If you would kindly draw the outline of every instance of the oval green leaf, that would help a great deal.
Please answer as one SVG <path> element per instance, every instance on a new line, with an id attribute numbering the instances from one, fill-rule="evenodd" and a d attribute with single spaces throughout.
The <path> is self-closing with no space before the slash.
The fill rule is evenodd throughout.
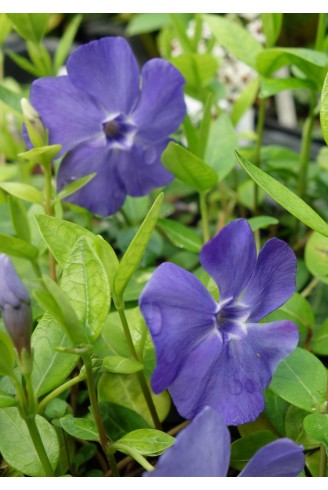
<path id="1" fill-rule="evenodd" d="M 305 250 L 305 263 L 308 269 L 312 274 L 323 282 L 328 283 L 328 238 L 318 233 L 313 233 L 310 238 L 307 242 Z"/>
<path id="2" fill-rule="evenodd" d="M 126 452 L 126 448 L 130 448 L 145 456 L 157 456 L 163 453 L 167 449 L 174 444 L 175 440 L 172 436 L 156 429 L 149 429 L 138 429 L 127 434 L 113 444 L 113 448 L 117 449 L 123 452 Z"/>
<path id="3" fill-rule="evenodd" d="M 139 362 L 134 359 L 122 357 L 123 356 L 106 356 L 103 360 L 102 367 L 107 371 L 112 373 L 121 374 L 132 374 L 137 372 L 143 370 L 144 366 Z"/>
<path id="4" fill-rule="evenodd" d="M 202 246 L 202 241 L 200 236 L 192 229 L 185 226 L 179 222 L 167 219 L 159 219 L 156 226 L 164 232 L 174 245 L 180 248 L 183 248 L 192 252 L 199 253 Z"/>
<path id="5" fill-rule="evenodd" d="M 62 427 L 67 433 L 76 438 L 89 441 L 99 441 L 99 437 L 96 424 L 93 420 L 84 418 L 76 418 L 68 416 L 60 419 L 60 423 Z"/>

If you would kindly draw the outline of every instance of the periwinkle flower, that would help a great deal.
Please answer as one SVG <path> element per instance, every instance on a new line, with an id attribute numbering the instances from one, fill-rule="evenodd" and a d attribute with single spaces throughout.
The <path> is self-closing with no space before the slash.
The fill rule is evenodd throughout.
<path id="1" fill-rule="evenodd" d="M 195 418 L 177 437 L 174 445 L 167 450 L 159 459 L 155 471 L 142 475 L 150 477 L 225 477 L 228 471 L 230 459 L 230 434 L 221 417 L 215 410 L 206 406 Z M 287 438 L 283 438 L 270 443 L 257 451 L 238 476 L 243 477 L 296 477 L 303 469 L 305 462 L 303 448 Z"/>
<path id="2" fill-rule="evenodd" d="M 32 330 L 32 315 L 29 295 L 8 256 L 4 254 L 0 254 L 0 306 L 2 317 L 5 327 L 13 342 L 19 355 L 24 347 L 29 354 L 31 350 L 30 341 Z"/>
<path id="3" fill-rule="evenodd" d="M 277 321 L 269 323 L 258 323 L 261 319 L 284 303 L 295 291 L 296 259 L 292 249 L 284 242 L 274 237 L 264 245 L 257 258 L 253 234 L 247 220 L 239 219 L 229 224 L 203 246 L 200 256 L 201 264 L 217 283 L 220 293 L 220 302 L 216 302 L 201 282 L 190 273 L 172 263 L 163 263 L 154 273 L 141 295 L 140 307 L 151 334 L 156 350 L 157 364 L 151 380 L 154 392 L 158 393 L 168 388 L 179 413 L 187 419 L 193 419 L 207 404 L 221 413 L 227 425 L 243 424 L 254 420 L 264 408 L 263 390 L 267 387 L 278 364 L 295 349 L 298 341 L 298 330 L 296 325 L 289 321 Z"/>
<path id="4" fill-rule="evenodd" d="M 67 59 L 67 76 L 39 79 L 32 84 L 30 100 L 33 106 L 38 112 L 49 131 L 49 144 L 62 144 L 62 152 L 67 154 L 61 163 L 57 179 L 58 190 L 73 181 L 94 172 L 98 174 L 86 185 L 67 199 L 97 214 L 106 216 L 115 212 L 121 207 L 127 195 L 134 196 L 147 195 L 153 188 L 169 184 L 173 177 L 162 165 L 160 159 L 172 133 L 178 128 L 186 113 L 183 92 L 184 78 L 168 61 L 161 59 L 152 59 L 145 64 L 140 75 L 137 62 L 127 42 L 121 37 L 107 37 L 81 46 Z"/>

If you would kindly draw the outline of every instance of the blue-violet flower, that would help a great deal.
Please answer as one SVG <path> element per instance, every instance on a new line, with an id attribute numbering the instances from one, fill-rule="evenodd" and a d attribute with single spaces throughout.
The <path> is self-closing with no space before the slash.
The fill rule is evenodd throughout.
<path id="1" fill-rule="evenodd" d="M 186 113 L 183 92 L 184 78 L 168 61 L 161 59 L 152 59 L 145 64 L 141 73 L 142 84 L 140 89 L 140 75 L 137 61 L 126 41 L 119 37 L 107 37 L 81 46 L 69 56 L 67 63 L 67 76 L 45 78 L 37 80 L 32 84 L 30 100 L 33 106 L 38 112 L 49 131 L 49 144 L 62 144 L 62 153 L 68 152 L 60 166 L 57 178 L 58 190 L 77 179 L 94 172 L 96 176 L 85 186 L 66 199 L 104 217 L 115 212 L 122 206 L 126 196 L 140 196 L 148 194 L 153 188 L 169 184 L 173 177 L 161 164 L 161 155 L 169 141 L 168 136 L 178 128 Z"/>
<path id="2" fill-rule="evenodd" d="M 174 445 L 167 450 L 159 459 L 155 471 L 142 475 L 150 477 L 225 477 L 228 471 L 230 459 L 230 434 L 221 417 L 215 410 L 206 406 L 196 417 L 177 437 Z M 238 476 L 243 477 L 296 477 L 303 469 L 305 462 L 303 447 L 296 444 L 288 438 L 283 438 L 268 444 L 257 451 Z"/>
<path id="3" fill-rule="evenodd" d="M 220 290 L 220 302 L 216 302 L 201 282 L 190 273 L 172 263 L 163 263 L 154 273 L 141 295 L 140 307 L 151 334 L 156 350 L 157 364 L 151 380 L 154 392 L 158 393 L 168 388 L 179 413 L 187 419 L 193 419 L 207 404 L 221 413 L 227 425 L 243 424 L 254 420 L 264 408 L 263 390 L 267 387 L 278 364 L 295 349 L 298 341 L 298 330 L 296 325 L 289 321 L 278 321 L 258 324 L 261 319 L 284 303 L 295 291 L 296 259 L 292 249 L 284 242 L 276 238 L 271 239 L 264 245 L 257 258 L 253 233 L 247 221 L 239 218 L 229 224 L 203 246 L 200 256 L 202 266 L 212 277 Z"/>

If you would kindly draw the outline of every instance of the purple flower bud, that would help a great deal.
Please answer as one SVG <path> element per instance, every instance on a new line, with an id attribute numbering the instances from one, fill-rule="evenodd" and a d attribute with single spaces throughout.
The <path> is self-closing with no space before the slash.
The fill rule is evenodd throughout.
<path id="1" fill-rule="evenodd" d="M 4 254 L 0 254 L 0 306 L 3 320 L 5 327 L 13 342 L 20 356 L 23 348 L 29 353 L 31 352 L 30 341 L 32 330 L 32 315 L 29 296 L 15 269 L 8 256 Z"/>

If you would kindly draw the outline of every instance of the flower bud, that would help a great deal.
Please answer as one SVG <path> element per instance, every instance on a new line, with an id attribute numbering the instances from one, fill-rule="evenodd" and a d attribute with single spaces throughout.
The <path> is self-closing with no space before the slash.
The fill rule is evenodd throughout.
<path id="1" fill-rule="evenodd" d="M 25 348 L 27 354 L 31 354 L 31 349 L 30 340 L 32 332 L 32 315 L 29 295 L 18 275 L 8 256 L 4 254 L 0 254 L 0 306 L 2 317 L 5 327 L 13 342 L 20 357 L 23 349 Z"/>
<path id="2" fill-rule="evenodd" d="M 40 147 L 48 145 L 48 138 L 47 131 L 43 124 L 39 115 L 27 99 L 23 98 L 21 101 L 21 105 L 24 117 L 25 126 L 30 140 L 33 146 L 37 148 Z"/>

